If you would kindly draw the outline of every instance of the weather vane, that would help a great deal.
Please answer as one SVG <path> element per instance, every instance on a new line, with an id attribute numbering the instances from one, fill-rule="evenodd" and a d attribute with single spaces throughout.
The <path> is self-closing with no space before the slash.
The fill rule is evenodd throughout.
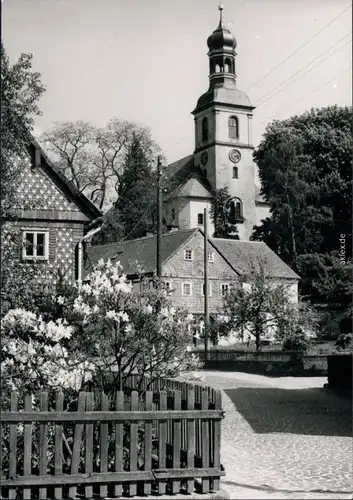
<path id="1" fill-rule="evenodd" d="M 220 21 L 222 24 L 223 20 L 223 5 L 221 4 L 219 4 L 218 9 L 220 12 Z"/>

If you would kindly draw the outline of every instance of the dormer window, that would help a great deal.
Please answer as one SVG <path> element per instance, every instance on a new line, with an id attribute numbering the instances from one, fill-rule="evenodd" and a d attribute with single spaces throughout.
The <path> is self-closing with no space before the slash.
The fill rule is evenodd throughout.
<path id="1" fill-rule="evenodd" d="M 207 117 L 204 117 L 202 120 L 202 142 L 206 142 L 208 139 L 208 121 Z"/>
<path id="2" fill-rule="evenodd" d="M 229 119 L 228 125 L 229 129 L 229 138 L 234 139 L 238 139 L 239 137 L 239 127 L 238 118 L 235 116 L 231 116 Z"/>

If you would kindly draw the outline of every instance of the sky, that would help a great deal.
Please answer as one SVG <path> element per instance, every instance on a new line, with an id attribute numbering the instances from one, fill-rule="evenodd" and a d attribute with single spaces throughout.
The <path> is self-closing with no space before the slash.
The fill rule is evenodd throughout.
<path id="1" fill-rule="evenodd" d="M 194 148 L 194 122 L 191 113 L 199 96 L 208 90 L 208 75 L 207 38 L 217 26 L 219 21 L 218 0 L 2 0 L 2 36 L 6 50 L 12 63 L 24 52 L 34 54 L 33 69 L 40 72 L 47 89 L 40 102 L 42 115 L 36 119 L 37 131 L 49 131 L 55 121 L 85 120 L 103 127 L 113 116 L 146 125 L 170 162 L 192 153 Z M 237 39 L 237 88 L 246 92 L 255 106 L 253 124 L 254 145 L 258 145 L 267 124 L 274 119 L 282 119 L 315 107 L 352 104 L 352 12 L 350 0 L 224 0 L 223 20 Z"/>

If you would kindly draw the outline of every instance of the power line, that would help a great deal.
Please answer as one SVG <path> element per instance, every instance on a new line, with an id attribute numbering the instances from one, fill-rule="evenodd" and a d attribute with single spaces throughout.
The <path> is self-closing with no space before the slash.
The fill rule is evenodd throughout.
<path id="1" fill-rule="evenodd" d="M 288 78 L 282 82 L 276 87 L 260 99 L 257 104 L 257 108 L 264 99 L 266 100 L 260 105 L 263 105 L 269 101 L 276 96 L 285 89 L 309 73 L 316 67 L 324 62 L 347 45 L 351 41 L 349 40 L 326 57 L 320 61 L 319 61 L 297 78 L 291 81 L 290 80 L 294 77 L 302 72 L 306 68 L 321 57 L 324 53 L 328 52 L 325 50 L 314 59 L 310 61 L 307 65 L 300 69 Z M 347 37 L 352 33 L 350 32 L 339 40 L 328 49 L 330 50 Z M 275 95 L 271 96 L 277 90 L 279 91 Z M 289 83 L 285 85 L 288 81 Z"/>
<path id="2" fill-rule="evenodd" d="M 307 97 L 321 89 L 321 88 L 325 86 L 333 81 L 342 74 L 343 74 L 351 70 L 351 67 L 348 68 L 342 71 L 337 74 L 332 78 L 326 81 L 322 84 L 303 96 L 297 100 L 291 103 L 283 110 L 281 110 L 282 112 L 287 110 L 288 109 L 289 109 L 294 105 L 300 102 Z M 276 118 L 274 115 L 273 117 L 269 119 L 264 120 L 259 124 L 263 124 L 272 120 Z"/>
<path id="3" fill-rule="evenodd" d="M 348 10 L 352 6 L 350 5 L 342 11 L 336 16 L 328 23 L 310 38 L 283 60 L 277 65 L 269 71 L 245 90 L 246 93 L 262 81 L 269 75 L 277 69 L 283 64 L 290 59 L 303 48 L 307 45 L 332 24 Z M 175 145 L 179 144 L 185 140 L 185 136 L 175 143 Z M 234 105 L 235 101 L 234 100 L 229 103 Z"/>
<path id="4" fill-rule="evenodd" d="M 276 70 L 283 64 L 289 60 L 303 48 L 307 45 L 326 29 L 335 21 L 348 10 L 351 6 L 350 4 L 347 8 L 346 8 L 336 16 L 327 24 L 320 30 L 314 35 L 305 42 L 299 47 L 296 49 L 288 56 L 280 62 L 280 63 L 270 70 L 264 75 L 250 86 L 246 91 L 247 92 L 250 90 L 272 73 Z"/>

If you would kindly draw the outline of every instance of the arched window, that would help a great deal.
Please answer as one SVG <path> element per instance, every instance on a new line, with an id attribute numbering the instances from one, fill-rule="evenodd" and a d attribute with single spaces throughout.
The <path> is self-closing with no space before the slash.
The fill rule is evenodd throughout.
<path id="1" fill-rule="evenodd" d="M 230 199 L 229 199 L 226 205 L 226 214 L 227 218 L 230 223 L 234 224 L 238 222 L 242 222 L 244 220 L 243 215 L 242 201 L 238 198 L 232 198 Z"/>
<path id="2" fill-rule="evenodd" d="M 204 142 L 208 140 L 208 120 L 205 116 L 202 121 L 202 141 Z"/>
<path id="3" fill-rule="evenodd" d="M 216 73 L 220 73 L 221 72 L 221 68 L 219 64 L 216 64 L 215 67 L 215 71 Z"/>
<path id="4" fill-rule="evenodd" d="M 238 167 L 234 166 L 236 167 L 233 167 L 233 178 L 237 179 L 238 177 Z"/>
<path id="5" fill-rule="evenodd" d="M 225 67 L 224 71 L 227 73 L 231 73 L 232 71 L 232 63 L 230 59 L 228 58 L 226 59 L 225 60 Z"/>
<path id="6" fill-rule="evenodd" d="M 234 139 L 238 139 L 239 137 L 239 133 L 238 118 L 235 116 L 231 116 L 229 119 L 229 124 L 228 122 L 229 128 L 229 138 Z"/>
<path id="7" fill-rule="evenodd" d="M 239 201 L 235 203 L 235 210 L 234 208 L 235 214 L 235 219 L 238 220 L 242 218 L 242 209 L 241 204 Z"/>

